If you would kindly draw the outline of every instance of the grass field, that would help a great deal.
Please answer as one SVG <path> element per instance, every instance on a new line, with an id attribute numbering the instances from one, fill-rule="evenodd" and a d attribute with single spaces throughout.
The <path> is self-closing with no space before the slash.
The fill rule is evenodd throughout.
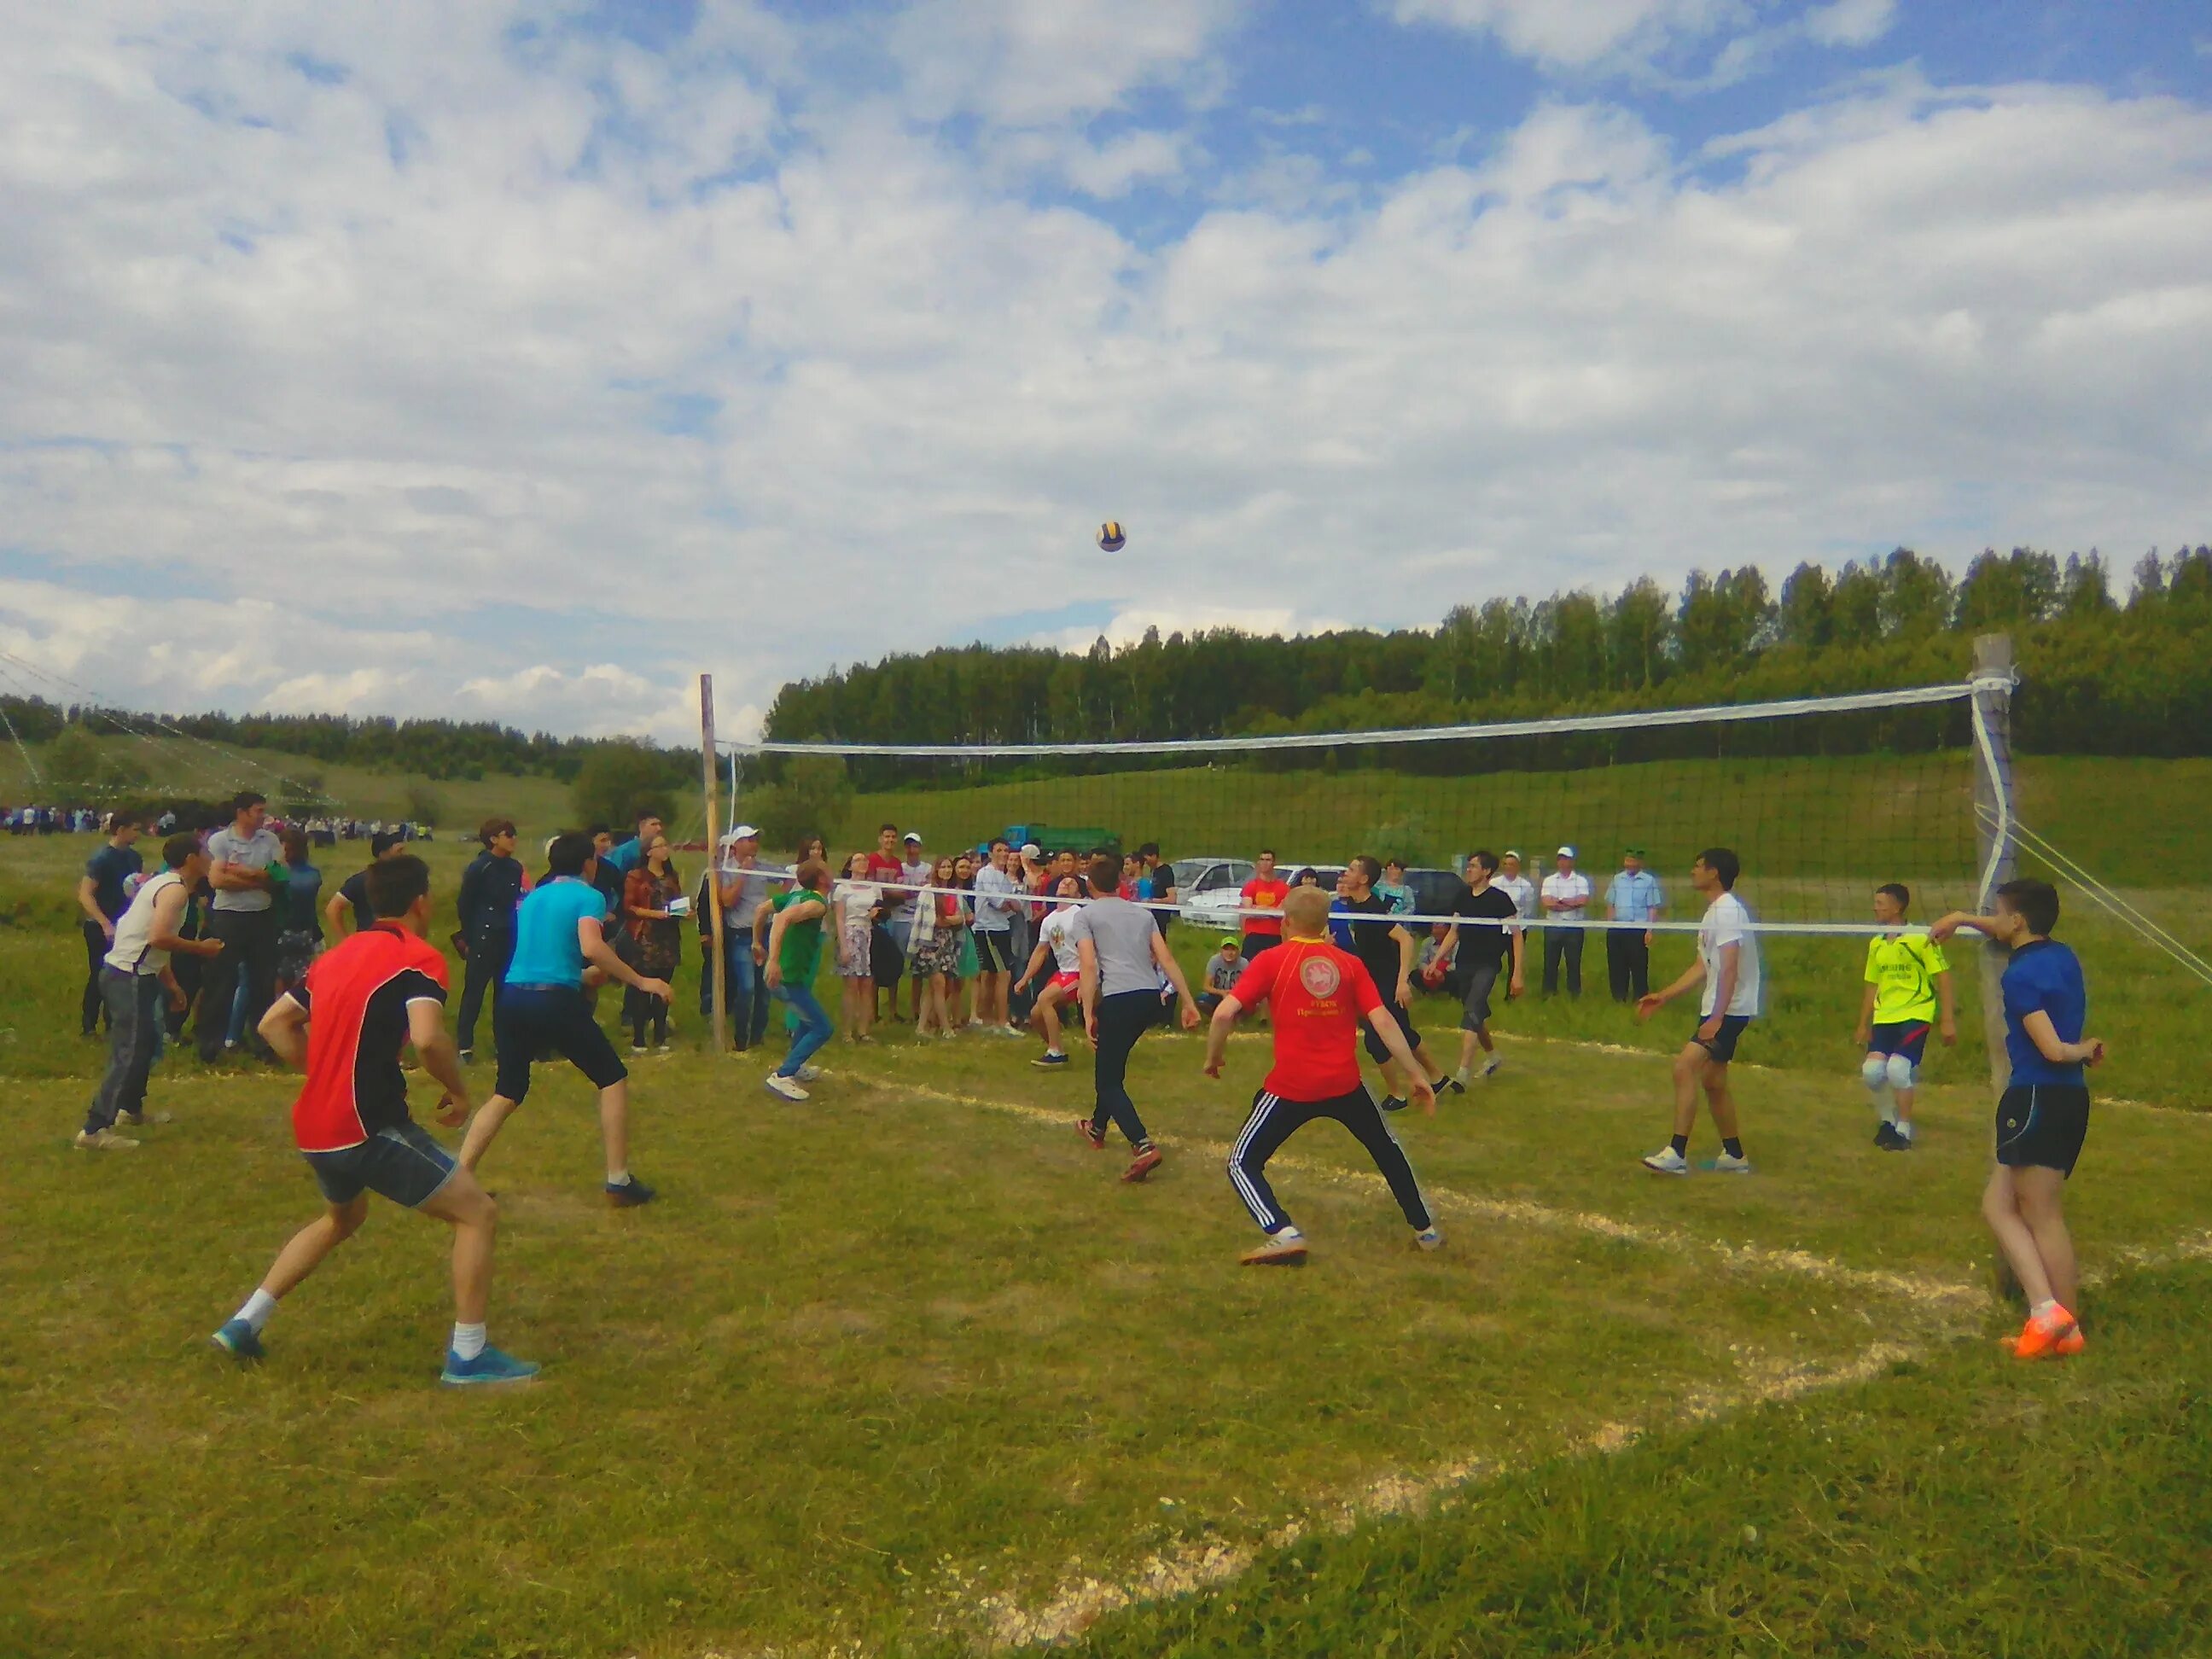
<path id="1" fill-rule="evenodd" d="M 283 1083 L 264 1075 L 177 1079 L 160 1097 L 178 1115 L 134 1154 L 77 1155 L 59 1133 L 82 1098 L 71 1084 L 21 1085 L 0 1189 L 11 1239 L 0 1273 L 16 1330 L 0 1363 L 9 1427 L 0 1476 L 38 1498 L 0 1522 L 0 1651 L 55 1654 L 926 1652 L 1071 1633 L 1150 1589 L 1212 1589 L 1213 1600 L 1129 1613 L 1095 1636 L 1111 1652 L 1276 1650 L 1250 1632 L 1313 1625 L 1310 1651 L 1396 1628 L 1403 1651 L 1462 1651 L 1455 1606 L 1516 1607 L 1555 1532 L 1583 1540 L 1550 1567 L 1555 1599 L 1617 1539 L 1674 1565 L 1679 1635 L 1753 1628 L 1696 1598 L 1698 1551 L 1729 1559 L 1729 1604 L 1827 1629 L 1863 1565 L 1821 1559 L 1802 1486 L 1830 1434 L 1814 1396 L 1844 1384 L 1844 1446 L 1900 1468 L 1880 1426 L 1895 1415 L 1957 1455 L 1955 1483 L 2009 1490 L 2001 1459 L 2031 1460 L 2037 1487 L 2171 1479 L 2164 1442 L 2117 1466 L 2104 1438 L 2036 1430 L 2061 1410 L 2176 1413 L 2203 1342 L 2177 1357 L 2147 1316 L 2093 1324 L 2093 1353 L 2071 1370 L 2012 1371 L 1995 1360 L 1987 1250 L 1973 1215 L 1987 1133 L 1978 1091 L 1931 1091 L 1922 1151 L 1899 1159 L 1866 1146 L 1866 1109 L 1831 1080 L 1762 1071 L 1743 1084 L 1754 1180 L 1656 1182 L 1634 1162 L 1662 1133 L 1659 1071 L 1644 1057 L 1521 1042 L 1499 1081 L 1403 1131 L 1451 1243 L 1421 1257 L 1349 1140 L 1312 1132 L 1279 1164 L 1279 1185 L 1318 1251 L 1302 1275 L 1237 1269 L 1249 1230 L 1218 1168 L 1264 1055 L 1241 1040 L 1222 1085 L 1195 1079 L 1195 1040 L 1153 1038 L 1135 1072 L 1170 1159 L 1150 1185 L 1127 1188 L 1064 1125 L 1089 1095 L 1082 1073 L 1040 1079 L 1012 1042 L 841 1048 L 813 1106 L 794 1111 L 759 1091 L 760 1061 L 685 1056 L 641 1069 L 635 1162 L 665 1200 L 639 1213 L 599 1208 L 587 1094 L 572 1076 L 550 1078 L 485 1166 L 505 1212 L 494 1338 L 549 1365 L 539 1385 L 495 1399 L 444 1396 L 431 1383 L 443 1334 L 442 1231 L 386 1210 L 277 1316 L 265 1365 L 239 1372 L 203 1345 L 314 1200 L 285 1139 Z M 2160 1304 L 2174 1269 L 2129 1268 L 2138 1253 L 2192 1248 L 2209 1119 L 2118 1108 L 2100 1115 L 2075 1206 L 2085 1260 L 2121 1279 L 2116 1309 Z M 1749 1410 L 1777 1422 L 1776 1440 L 1702 1462 L 1692 1486 L 1735 1488 L 1676 1513 L 1656 1491 L 1693 1472 L 1652 1451 Z M 2099 1538 L 2073 1535 L 2063 1510 L 2013 1494 L 2059 1547 L 2127 1559 L 2147 1609 L 2156 1572 L 2124 1540 L 2155 1517 L 2114 1511 Z M 1934 1492 L 1883 1546 L 1942 1560 L 1953 1516 Z M 1674 1601 L 1655 1584 L 1582 1610 L 1621 1638 Z M 1581 1495 L 1582 1528 L 1537 1498 L 1553 1481 Z M 1765 1553 L 1729 1553 L 1741 1524 L 1769 1529 Z M 1366 1606 L 1393 1572 L 1409 1575 L 1395 1610 Z M 1854 1524 L 1838 1483 L 1826 1524 Z M 1957 1618 L 1987 1600 L 1962 1580 Z"/>
<path id="2" fill-rule="evenodd" d="M 493 1340 L 548 1366 L 538 1385 L 489 1399 L 434 1386 L 447 1322 L 443 1231 L 387 1208 L 276 1316 L 266 1364 L 238 1371 L 205 1343 L 317 1200 L 288 1140 L 284 1079 L 167 1061 L 154 1103 L 177 1114 L 136 1152 L 86 1156 L 67 1146 L 101 1053 L 73 1036 L 81 963 L 66 896 L 88 839 L 0 842 L 0 1073 L 11 1079 L 0 1182 L 0 1285 L 14 1328 L 0 1351 L 0 1478 L 30 1498 L 0 1517 L 0 1655 L 938 1655 L 1059 1641 L 1098 1655 L 1656 1653 L 2191 1653 L 2207 1623 L 2212 1340 L 2197 1314 L 2212 1279 L 2201 1196 L 2212 1115 L 2111 1103 L 2115 1097 L 2201 1106 L 2202 993 L 2076 907 L 2063 928 L 2087 961 L 2096 1025 L 2115 1045 L 2070 1209 L 2092 1288 L 2089 1353 L 2067 1367 L 2012 1365 L 1975 1200 L 1987 1164 L 1988 1103 L 1971 983 L 1961 1048 L 1936 1060 L 1914 1154 L 1877 1153 L 1850 1042 L 1858 945 L 1772 940 L 1773 997 L 1740 1082 L 1754 1177 L 1660 1182 L 1635 1163 L 1664 1136 L 1664 1067 L 1681 1022 L 1638 1027 L 1601 996 L 1510 1007 L 1502 1077 L 1401 1130 L 1450 1243 L 1421 1256 L 1349 1139 L 1313 1129 L 1273 1166 L 1278 1188 L 1316 1246 L 1302 1274 L 1237 1269 L 1251 1230 L 1219 1167 L 1265 1060 L 1264 1038 L 1239 1038 L 1223 1083 L 1200 1079 L 1194 1039 L 1147 1038 L 1132 1078 L 1170 1161 L 1146 1187 L 1127 1188 L 1066 1126 L 1090 1098 L 1087 1062 L 1044 1076 L 1012 1042 L 839 1045 L 808 1108 L 767 1097 L 761 1060 L 709 1057 L 686 1018 L 677 1057 L 640 1065 L 633 1163 L 664 1200 L 635 1213 L 601 1207 L 589 1096 L 572 1073 L 550 1073 L 485 1166 L 504 1211 Z M 2138 902 L 2185 925 L 2203 906 L 2179 833 L 2128 866 Z M 2192 780 L 2136 775 L 2145 817 L 2179 810 Z M 430 846 L 442 894 L 472 848 Z"/>

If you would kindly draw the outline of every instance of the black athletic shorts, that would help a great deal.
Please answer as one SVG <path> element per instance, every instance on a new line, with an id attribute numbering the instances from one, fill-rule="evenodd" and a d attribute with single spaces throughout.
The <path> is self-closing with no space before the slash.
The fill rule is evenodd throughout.
<path id="1" fill-rule="evenodd" d="M 339 1151 L 304 1153 L 325 1200 L 334 1206 L 346 1205 L 366 1190 L 411 1209 L 417 1207 L 441 1191 L 458 1166 L 455 1158 L 424 1130 L 411 1121 L 381 1129 L 358 1146 Z"/>
<path id="2" fill-rule="evenodd" d="M 1741 1035 L 1751 1022 L 1751 1016 L 1726 1016 L 1722 1018 L 1717 1033 L 1709 1042 L 1696 1036 L 1710 1016 L 1701 1016 L 1692 1031 L 1691 1041 L 1705 1048 L 1711 1060 L 1718 1064 L 1726 1064 L 1734 1060 Z"/>
<path id="3" fill-rule="evenodd" d="M 2050 1168 L 2070 1176 L 2085 1140 L 2091 1100 L 2086 1085 L 2014 1085 L 2005 1091 L 1995 1112 L 1996 1161 L 2003 1166 Z"/>
<path id="4" fill-rule="evenodd" d="M 497 1049 L 496 1093 L 519 1103 L 527 1096 L 532 1060 L 559 1055 L 567 1057 L 597 1089 L 605 1090 L 629 1075 L 581 989 L 563 987 L 510 985 L 501 988 L 495 1008 L 494 1028 Z"/>
<path id="5" fill-rule="evenodd" d="M 1391 1016 L 1399 1026 L 1409 1049 L 1419 1047 L 1422 1038 L 1412 1022 L 1409 1012 L 1405 1006 L 1386 998 L 1382 1005 L 1382 1011 Z M 1366 1051 L 1378 1065 L 1390 1059 L 1389 1050 L 1371 1024 L 1363 1020 L 1362 1025 Z"/>
<path id="6" fill-rule="evenodd" d="M 1876 1024 L 1872 1026 L 1867 1053 L 1873 1054 L 1903 1056 L 1917 1067 L 1923 1063 L 1927 1042 L 1931 1028 L 1926 1020 Z"/>
<path id="7" fill-rule="evenodd" d="M 995 974 L 1012 971 L 1011 930 L 993 932 L 978 928 L 972 931 L 980 974 Z"/>

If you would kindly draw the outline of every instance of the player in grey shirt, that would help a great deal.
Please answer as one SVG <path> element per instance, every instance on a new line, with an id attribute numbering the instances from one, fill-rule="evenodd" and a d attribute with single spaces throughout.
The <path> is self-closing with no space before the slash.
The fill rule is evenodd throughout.
<path id="1" fill-rule="evenodd" d="M 1093 859 L 1088 877 L 1093 897 L 1081 908 L 1069 931 L 1079 951 L 1079 996 L 1095 1054 L 1096 1103 L 1091 1115 L 1077 1125 L 1092 1148 L 1103 1151 L 1109 1120 L 1121 1128 L 1135 1154 L 1121 1177 L 1126 1182 L 1142 1182 L 1163 1158 L 1147 1133 L 1125 1085 L 1128 1055 L 1143 1031 L 1165 1018 L 1169 987 L 1180 1000 L 1182 1027 L 1194 1031 L 1200 1024 L 1199 1012 L 1185 976 L 1148 911 L 1118 896 L 1121 861 L 1103 853 Z"/>
<path id="2" fill-rule="evenodd" d="M 208 934 L 224 946 L 209 963 L 199 998 L 196 1029 L 197 1048 L 203 1063 L 213 1063 L 222 1055 L 241 975 L 246 989 L 243 1030 L 254 1034 L 248 1040 L 263 1058 L 274 1059 L 257 1034 L 259 1023 L 273 998 L 277 945 L 277 921 L 270 867 L 282 862 L 282 842 L 265 825 L 268 813 L 265 796 L 244 790 L 233 799 L 234 822 L 208 836 L 209 876 L 215 894 L 208 921 Z"/>

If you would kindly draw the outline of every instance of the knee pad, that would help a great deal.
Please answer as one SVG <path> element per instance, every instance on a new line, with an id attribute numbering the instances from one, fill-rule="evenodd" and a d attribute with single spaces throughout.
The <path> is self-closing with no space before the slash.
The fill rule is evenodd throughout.
<path id="1" fill-rule="evenodd" d="M 1890 1057 L 1877 1054 L 1869 1054 L 1864 1057 L 1862 1071 L 1863 1080 L 1869 1090 L 1878 1093 L 1885 1087 L 1889 1077 L 1888 1066 Z"/>
<path id="2" fill-rule="evenodd" d="M 1914 1086 L 1917 1068 L 1910 1058 L 1902 1054 L 1893 1054 L 1887 1057 L 1886 1070 L 1887 1081 L 1891 1088 L 1896 1091 L 1909 1090 Z"/>

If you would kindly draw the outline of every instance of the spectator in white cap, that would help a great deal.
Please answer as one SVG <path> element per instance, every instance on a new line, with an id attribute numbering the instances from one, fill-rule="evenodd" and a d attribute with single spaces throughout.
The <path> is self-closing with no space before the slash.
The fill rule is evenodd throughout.
<path id="1" fill-rule="evenodd" d="M 1540 898 L 1544 915 L 1552 921 L 1577 924 L 1583 920 L 1593 896 L 1589 879 L 1576 869 L 1576 848 L 1571 845 L 1561 845 L 1555 854 L 1555 872 L 1542 880 Z M 1586 936 L 1579 926 L 1554 926 L 1545 928 L 1543 992 L 1547 997 L 1558 993 L 1561 962 L 1565 961 L 1567 993 L 1571 998 L 1578 998 L 1582 988 L 1582 963 Z"/>
<path id="2" fill-rule="evenodd" d="M 908 830 L 902 838 L 903 858 L 901 869 L 901 887 L 893 890 L 897 901 L 889 919 L 891 933 L 904 967 L 904 975 L 911 980 L 909 1005 L 919 1024 L 924 992 L 929 975 L 927 969 L 918 963 L 915 934 L 917 915 L 916 901 L 919 890 L 930 885 L 933 863 L 925 854 L 923 836 L 918 830 Z M 895 1011 L 897 994 L 894 991 L 893 1002 Z M 926 935 L 934 929 L 924 929 Z"/>
<path id="3" fill-rule="evenodd" d="M 759 861 L 759 830 L 752 824 L 739 823 L 724 836 L 718 876 L 725 925 L 726 998 L 736 1051 L 744 1052 L 764 1038 L 771 1002 L 759 973 L 766 940 L 755 939 L 755 919 L 759 908 L 784 872 L 781 867 Z"/>
<path id="4" fill-rule="evenodd" d="M 1522 855 L 1516 849 L 1508 848 L 1501 856 L 1500 869 L 1491 883 L 1512 898 L 1518 914 L 1524 919 L 1534 919 L 1538 913 L 1536 885 L 1523 872 Z"/>

